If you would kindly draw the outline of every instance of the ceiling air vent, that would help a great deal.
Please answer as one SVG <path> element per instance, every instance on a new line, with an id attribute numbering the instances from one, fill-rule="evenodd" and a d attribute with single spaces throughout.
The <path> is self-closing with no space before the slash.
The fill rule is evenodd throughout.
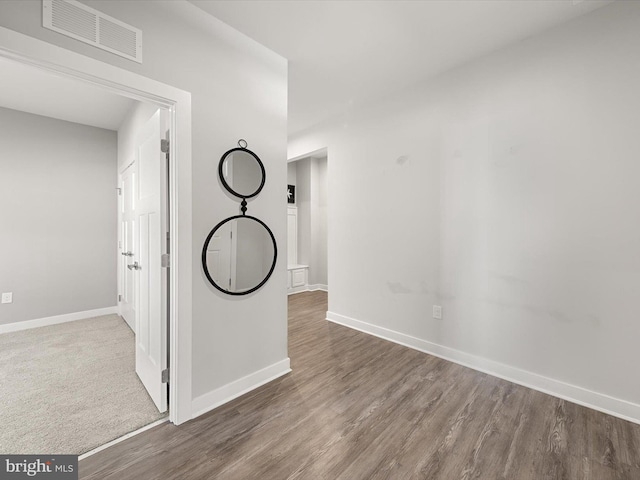
<path id="1" fill-rule="evenodd" d="M 142 64 L 142 31 L 138 29 L 74 0 L 43 0 L 43 27 L 47 28 L 102 49 Z"/>

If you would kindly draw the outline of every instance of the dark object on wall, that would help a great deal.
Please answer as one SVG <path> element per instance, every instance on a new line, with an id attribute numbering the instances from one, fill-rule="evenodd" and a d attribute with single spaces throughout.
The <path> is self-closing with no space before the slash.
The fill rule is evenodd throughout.
<path id="1" fill-rule="evenodd" d="M 238 143 L 239 147 L 229 150 L 221 156 L 218 172 L 223 187 L 233 195 L 242 199 L 241 206 L 242 214 L 229 217 L 218 223 L 209 233 L 203 245 L 201 261 L 206 278 L 217 290 L 230 295 L 245 295 L 254 292 L 266 283 L 275 269 L 277 258 L 277 245 L 273 233 L 265 223 L 257 218 L 246 214 L 247 208 L 247 199 L 257 196 L 264 186 L 266 179 L 266 173 L 263 163 L 255 153 L 247 149 L 247 142 L 241 139 Z"/>
<path id="2" fill-rule="evenodd" d="M 287 192 L 287 198 L 288 204 L 295 204 L 295 185 L 288 185 Z"/>
<path id="3" fill-rule="evenodd" d="M 205 275 L 211 284 L 219 290 L 230 295 L 246 295 L 258 289 L 267 282 L 275 267 L 277 256 L 277 247 L 274 235 L 267 225 L 257 218 L 244 214 L 230 217 L 222 221 L 211 230 L 204 243 L 202 254 L 202 262 Z"/>
<path id="4" fill-rule="evenodd" d="M 252 198 L 258 195 L 264 186 L 266 179 L 266 172 L 263 164 L 259 157 L 253 152 L 246 148 L 247 142 L 241 139 L 238 143 L 239 147 L 231 149 L 224 153 L 220 161 L 218 171 L 221 182 L 225 189 L 235 196 L 244 199 Z"/>

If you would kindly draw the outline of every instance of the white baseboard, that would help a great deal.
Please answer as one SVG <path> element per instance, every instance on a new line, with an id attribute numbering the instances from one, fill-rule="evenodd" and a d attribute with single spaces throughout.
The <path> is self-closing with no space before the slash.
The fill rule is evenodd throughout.
<path id="1" fill-rule="evenodd" d="M 192 418 L 197 417 L 214 409 L 230 401 L 280 377 L 290 372 L 290 358 L 286 359 L 264 368 L 196 398 L 192 402 Z"/>
<path id="2" fill-rule="evenodd" d="M 495 361 L 414 337 L 395 331 L 332 312 L 327 312 L 327 320 L 423 352 L 526 387 L 608 414 L 636 423 L 640 425 L 640 405 L 558 380 Z"/>
<path id="3" fill-rule="evenodd" d="M 321 291 L 328 292 L 328 286 L 323 284 L 316 284 L 312 285 L 306 285 L 297 287 L 293 287 L 288 290 L 288 295 L 290 295 L 305 292 L 316 291 L 320 290 Z"/>
<path id="4" fill-rule="evenodd" d="M 288 295 L 292 295 L 294 294 L 301 293 L 309 291 L 307 285 L 302 285 L 304 286 L 293 287 L 289 288 L 288 291 Z"/>
<path id="5" fill-rule="evenodd" d="M 0 325 L 0 334 L 35 328 L 59 324 L 79 320 L 105 315 L 113 314 L 117 314 L 118 310 L 117 306 L 103 308 L 54 316 Z"/>

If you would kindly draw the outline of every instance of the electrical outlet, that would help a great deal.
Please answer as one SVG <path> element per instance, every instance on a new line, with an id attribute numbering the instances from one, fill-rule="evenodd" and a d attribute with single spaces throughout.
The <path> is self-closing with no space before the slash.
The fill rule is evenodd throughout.
<path id="1" fill-rule="evenodd" d="M 442 319 L 442 307 L 438 305 L 433 305 L 433 318 L 436 319 Z"/>
<path id="2" fill-rule="evenodd" d="M 5 292 L 7 293 L 2 293 L 1 303 L 4 304 L 12 303 L 12 292 Z"/>

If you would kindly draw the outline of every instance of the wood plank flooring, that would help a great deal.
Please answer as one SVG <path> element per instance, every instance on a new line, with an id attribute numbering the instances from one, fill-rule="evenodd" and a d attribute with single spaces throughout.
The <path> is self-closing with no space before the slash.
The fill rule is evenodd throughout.
<path id="1" fill-rule="evenodd" d="M 503 479 L 507 480 L 574 479 L 640 479 L 640 425 L 627 422 L 326 321 L 326 293 L 314 292 L 289 296 L 289 350 L 293 372 L 203 416 L 179 426 L 164 424 L 80 461 L 81 479 L 151 480 L 156 479 L 254 479 L 269 480 L 300 479 L 352 480 L 361 479 Z"/>

